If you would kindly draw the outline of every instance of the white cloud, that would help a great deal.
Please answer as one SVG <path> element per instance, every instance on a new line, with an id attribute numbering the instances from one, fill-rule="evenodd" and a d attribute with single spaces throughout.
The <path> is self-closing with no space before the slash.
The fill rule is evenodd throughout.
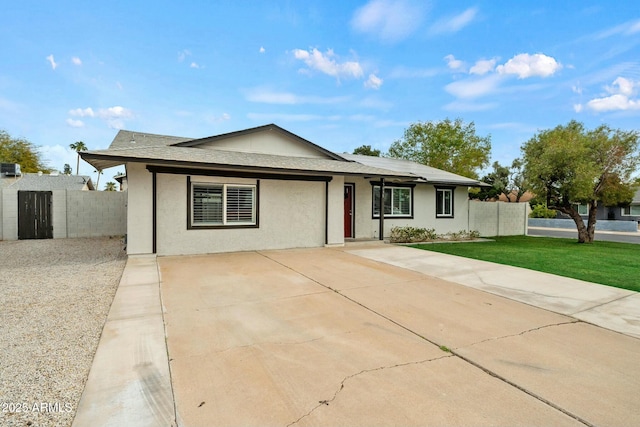
<path id="1" fill-rule="evenodd" d="M 429 31 L 433 34 L 450 33 L 454 33 L 459 31 L 473 21 L 477 15 L 478 9 L 474 7 L 475 8 L 469 8 L 457 15 L 444 19 L 440 20 L 433 25 Z"/>
<path id="2" fill-rule="evenodd" d="M 74 65 L 81 66 L 82 64 L 82 62 L 80 58 L 78 57 L 72 57 L 72 62 Z"/>
<path id="3" fill-rule="evenodd" d="M 84 117 L 95 117 L 95 114 L 92 108 L 90 107 L 83 109 L 79 108 L 68 111 L 71 116 Z"/>
<path id="4" fill-rule="evenodd" d="M 639 82 L 635 82 L 631 80 L 621 77 L 619 77 L 614 80 L 611 87 L 606 87 L 608 92 L 614 94 L 621 94 L 627 96 L 631 96 L 635 94 L 640 84 Z"/>
<path id="5" fill-rule="evenodd" d="M 575 85 L 574 85 L 571 87 L 572 91 L 573 92 L 579 95 L 581 95 L 583 91 L 583 90 L 579 83 Z"/>
<path id="6" fill-rule="evenodd" d="M 81 120 L 77 120 L 69 118 L 67 120 L 66 118 L 66 123 L 71 127 L 77 128 L 84 127 L 84 122 Z"/>
<path id="7" fill-rule="evenodd" d="M 178 53 L 178 60 L 179 62 L 183 62 L 186 58 L 186 57 L 191 55 L 191 53 L 189 50 L 185 49 L 179 52 Z"/>
<path id="8" fill-rule="evenodd" d="M 635 81 L 621 77 L 617 77 L 614 81 L 611 86 L 605 87 L 606 91 L 612 95 L 608 96 L 595 98 L 586 103 L 586 107 L 596 112 L 618 111 L 631 110 L 640 110 L 640 100 L 632 98 L 637 95 L 640 88 L 640 81 Z"/>
<path id="9" fill-rule="evenodd" d="M 470 69 L 468 73 L 478 75 L 483 75 L 491 71 L 493 71 L 497 60 L 495 58 L 488 60 L 478 60 Z"/>
<path id="10" fill-rule="evenodd" d="M 77 157 L 77 153 L 69 148 L 68 145 L 63 145 L 57 144 L 55 145 L 44 145 L 39 147 L 39 151 L 46 160 L 47 165 L 52 168 L 62 170 L 65 163 L 71 165 L 74 170 L 75 175 L 75 170 Z M 87 165 L 84 161 L 80 160 L 80 174 L 86 173 Z"/>
<path id="11" fill-rule="evenodd" d="M 494 73 L 487 76 L 479 78 L 470 78 L 453 82 L 445 86 L 445 90 L 449 93 L 459 98 L 476 98 L 495 92 L 502 77 Z"/>
<path id="12" fill-rule="evenodd" d="M 300 104 L 335 104 L 349 101 L 349 97 L 330 97 L 308 96 L 301 96 L 288 92 L 277 92 L 267 89 L 258 87 L 246 90 L 245 95 L 246 99 L 251 102 L 273 104 L 293 105 Z"/>
<path id="13" fill-rule="evenodd" d="M 190 68 L 198 69 L 201 68 L 196 62 L 193 62 L 190 64 Z"/>
<path id="14" fill-rule="evenodd" d="M 612 36 L 621 34 L 626 36 L 634 34 L 640 32 L 640 19 L 635 19 L 637 20 L 628 21 L 624 23 L 608 29 L 598 32 L 592 37 L 597 40 L 608 38 Z"/>
<path id="15" fill-rule="evenodd" d="M 54 70 L 57 68 L 58 64 L 55 62 L 53 54 L 51 54 L 45 58 L 47 59 L 47 60 L 50 64 L 53 70 Z"/>
<path id="16" fill-rule="evenodd" d="M 351 21 L 352 28 L 359 32 L 366 33 L 376 36 L 382 40 L 388 42 L 395 42 L 404 39 L 414 32 L 420 25 L 424 15 L 425 9 L 421 2 L 415 2 L 407 0 L 371 0 L 365 5 L 356 10 Z"/>
<path id="17" fill-rule="evenodd" d="M 335 54 L 332 49 L 328 49 L 325 55 L 317 49 L 314 48 L 309 51 L 300 49 L 293 50 L 294 57 L 302 61 L 311 69 L 317 70 L 328 75 L 338 78 L 345 77 L 361 78 L 363 75 L 363 70 L 360 64 L 355 61 L 348 61 L 340 63 L 335 60 Z"/>
<path id="18" fill-rule="evenodd" d="M 635 110 L 640 109 L 640 101 L 630 99 L 626 96 L 621 94 L 616 94 L 608 97 L 600 98 L 595 98 L 587 103 L 587 107 L 597 112 L 601 112 L 623 110 Z"/>
<path id="19" fill-rule="evenodd" d="M 461 71 L 464 66 L 464 62 L 455 58 L 454 55 L 450 54 L 444 57 L 447 63 L 447 66 L 452 70 L 459 70 Z"/>
<path id="20" fill-rule="evenodd" d="M 226 113 L 221 114 L 223 115 L 217 116 L 212 116 L 208 118 L 208 121 L 214 123 L 218 123 L 230 120 L 231 118 L 230 114 Z"/>
<path id="21" fill-rule="evenodd" d="M 496 71 L 501 74 L 513 74 L 518 76 L 518 78 L 522 79 L 534 76 L 545 77 L 551 76 L 557 71 L 561 69 L 562 65 L 555 60 L 554 58 L 540 53 L 531 55 L 524 53 L 526 54 L 519 54 L 510 59 L 503 65 L 496 66 Z"/>
<path id="22" fill-rule="evenodd" d="M 581 104 L 575 104 L 574 103 L 573 108 L 576 113 L 580 113 L 583 109 L 583 105 Z"/>
<path id="23" fill-rule="evenodd" d="M 110 128 L 121 129 L 124 127 L 124 121 L 127 120 L 132 119 L 134 116 L 132 111 L 122 106 L 113 106 L 115 107 L 104 108 L 94 111 L 90 106 L 84 109 L 79 108 L 68 111 L 69 115 L 76 117 L 82 117 L 99 118 L 105 121 Z M 71 126 L 78 127 L 80 126 L 73 126 L 82 123 L 81 127 L 85 125 L 81 120 L 67 119 L 67 124 Z"/>
<path id="24" fill-rule="evenodd" d="M 364 86 L 371 89 L 379 89 L 383 83 L 383 79 L 382 79 L 378 77 L 374 74 L 370 74 L 368 80 L 364 82 Z"/>
<path id="25" fill-rule="evenodd" d="M 260 53 L 265 53 L 266 51 L 267 50 L 263 47 L 260 47 L 259 52 Z"/>

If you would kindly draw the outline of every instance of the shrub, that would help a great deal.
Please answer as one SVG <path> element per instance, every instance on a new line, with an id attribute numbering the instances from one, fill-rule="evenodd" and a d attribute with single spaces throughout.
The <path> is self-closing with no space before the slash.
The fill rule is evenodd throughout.
<path id="1" fill-rule="evenodd" d="M 441 235 L 436 234 L 435 229 L 429 229 L 405 226 L 407 227 L 394 227 L 391 229 L 390 240 L 393 243 L 407 243 L 424 242 L 438 240 L 449 240 L 453 241 L 462 240 L 471 240 L 481 237 L 478 231 L 472 231 L 462 230 L 458 232 L 454 232 Z"/>
<path id="2" fill-rule="evenodd" d="M 390 237 L 390 241 L 394 243 L 404 243 L 421 242 L 434 240 L 438 237 L 434 229 L 430 229 L 411 227 L 392 227 Z"/>
<path id="3" fill-rule="evenodd" d="M 537 204 L 532 207 L 532 211 L 529 215 L 530 218 L 555 218 L 557 214 L 555 210 L 551 209 L 548 209 L 545 205 L 541 204 Z"/>

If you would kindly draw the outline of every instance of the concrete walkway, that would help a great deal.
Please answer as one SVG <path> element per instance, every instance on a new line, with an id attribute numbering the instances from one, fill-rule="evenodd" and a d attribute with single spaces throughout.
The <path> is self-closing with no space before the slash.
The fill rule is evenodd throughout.
<path id="1" fill-rule="evenodd" d="M 76 427 L 105 426 L 113 427 L 130 426 L 174 426 L 175 414 L 165 337 L 157 264 L 155 256 L 129 256 L 127 263 L 103 330 L 91 370 L 72 425 Z"/>
<path id="2" fill-rule="evenodd" d="M 392 425 L 640 425 L 635 399 L 640 391 L 640 339 L 640 301 L 635 293 L 526 270 L 390 245 L 358 244 L 342 248 L 238 253 L 193 257 L 160 257 L 161 282 L 155 257 L 130 258 L 110 312 L 73 426 L 169 426 L 225 425 Z M 618 334 L 578 321 L 580 319 L 622 333 Z"/>
<path id="3" fill-rule="evenodd" d="M 369 243 L 349 246 L 344 251 L 366 258 L 405 268 L 466 286 L 478 289 L 558 313 L 567 315 L 615 331 L 640 338 L 640 293 L 516 267 L 509 266 L 434 252 L 419 250 L 410 247 Z"/>

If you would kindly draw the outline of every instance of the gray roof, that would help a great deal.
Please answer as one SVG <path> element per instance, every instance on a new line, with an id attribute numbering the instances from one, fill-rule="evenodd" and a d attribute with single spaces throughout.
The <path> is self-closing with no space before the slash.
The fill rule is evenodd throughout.
<path id="1" fill-rule="evenodd" d="M 140 162 L 156 164 L 169 164 L 190 167 L 200 167 L 231 170 L 237 169 L 252 170 L 269 170 L 284 173 L 306 173 L 316 175 L 329 173 L 334 174 L 373 176 L 388 176 L 397 178 L 412 179 L 417 178 L 409 173 L 400 173 L 384 169 L 367 166 L 356 162 L 326 159 L 285 156 L 257 153 L 240 152 L 216 149 L 205 149 L 194 147 L 160 146 L 148 146 L 122 149 L 114 149 L 85 152 L 81 154 L 83 159 L 94 166 L 101 169 L 118 165 L 127 162 Z"/>
<path id="2" fill-rule="evenodd" d="M 271 124 L 236 132 L 200 139 L 194 139 L 120 130 L 107 150 L 97 150 L 80 153 L 83 159 L 100 170 L 130 162 L 148 163 L 148 164 L 224 170 L 260 171 L 283 174 L 299 174 L 320 175 L 324 174 L 355 175 L 410 181 L 421 180 L 433 183 L 473 186 L 487 185 L 478 181 L 412 162 L 404 160 L 332 153 L 275 125 Z M 275 130 L 309 144 L 322 152 L 333 154 L 330 159 L 300 157 L 244 152 L 198 147 L 198 143 L 209 141 L 218 138 L 226 138 L 249 132 L 259 132 L 269 130 Z"/>
<path id="3" fill-rule="evenodd" d="M 83 190 L 86 184 L 90 190 L 94 189 L 90 176 L 76 175 L 63 175 L 65 174 L 54 175 L 44 174 L 40 175 L 36 173 L 24 173 L 19 179 L 9 178 L 2 178 L 13 182 L 4 188 L 27 191 L 41 191 L 64 190 Z"/>
<path id="4" fill-rule="evenodd" d="M 489 185 L 480 181 L 421 164 L 407 160 L 382 157 L 350 154 L 340 154 L 345 158 L 368 166 L 386 169 L 399 173 L 408 173 L 416 175 L 423 179 L 429 183 L 438 184 L 449 184 L 471 186 L 487 186 Z"/>

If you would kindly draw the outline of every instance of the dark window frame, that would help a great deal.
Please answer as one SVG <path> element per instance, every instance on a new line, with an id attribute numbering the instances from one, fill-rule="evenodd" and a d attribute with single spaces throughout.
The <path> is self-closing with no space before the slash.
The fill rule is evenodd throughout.
<path id="1" fill-rule="evenodd" d="M 451 219 L 455 217 L 455 186 L 435 186 L 435 215 L 437 219 Z M 443 195 L 445 192 L 450 192 L 451 196 L 450 201 L 450 208 L 451 212 L 450 214 L 442 213 L 438 213 L 439 207 L 439 194 L 441 191 Z"/>
<path id="2" fill-rule="evenodd" d="M 187 176 L 187 230 L 193 230 L 216 229 L 230 229 L 259 228 L 260 196 L 260 180 L 256 180 L 256 184 L 210 182 L 191 182 L 191 176 Z M 255 223 L 247 224 L 236 223 L 218 224 L 204 224 L 202 225 L 194 224 L 192 216 L 193 208 L 193 189 L 194 185 L 227 186 L 250 187 L 254 187 L 255 213 Z M 223 216 L 227 213 L 223 211 Z"/>
<path id="3" fill-rule="evenodd" d="M 399 189 L 410 189 L 410 214 L 401 214 L 397 215 L 384 213 L 384 219 L 414 219 L 414 189 L 417 184 L 399 183 L 392 183 L 384 186 L 385 190 L 388 189 L 398 188 Z M 374 213 L 376 208 L 375 203 L 375 192 L 376 188 L 380 188 L 380 181 L 371 181 L 372 189 L 372 200 L 371 219 L 379 219 L 380 215 Z"/>

